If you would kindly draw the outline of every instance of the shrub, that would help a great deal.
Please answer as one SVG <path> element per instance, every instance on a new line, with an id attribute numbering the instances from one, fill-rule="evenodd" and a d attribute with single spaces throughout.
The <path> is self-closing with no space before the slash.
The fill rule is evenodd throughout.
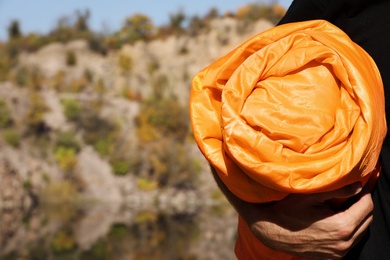
<path id="1" fill-rule="evenodd" d="M 3 135 L 6 142 L 10 145 L 16 148 L 17 147 L 19 147 L 20 143 L 20 136 L 18 132 L 15 128 L 8 128 L 4 130 Z"/>
<path id="2" fill-rule="evenodd" d="M 135 223 L 139 224 L 152 222 L 156 222 L 158 219 L 158 217 L 155 212 L 149 211 L 142 211 L 138 213 L 135 219 Z"/>
<path id="3" fill-rule="evenodd" d="M 7 105 L 5 101 L 1 100 L 0 101 L 0 128 L 3 128 L 7 126 L 11 123 L 11 115 Z"/>
<path id="4" fill-rule="evenodd" d="M 19 67 L 21 68 L 17 68 L 15 72 L 13 74 L 12 78 L 13 82 L 17 84 L 19 86 L 23 87 L 28 85 L 30 75 L 29 70 L 25 67 Z"/>
<path id="5" fill-rule="evenodd" d="M 159 62 L 155 59 L 154 59 L 147 65 L 147 69 L 148 73 L 150 76 L 154 74 L 160 67 L 160 66 Z"/>
<path id="6" fill-rule="evenodd" d="M 76 54 L 72 51 L 68 51 L 66 54 L 66 65 L 71 67 L 76 65 L 77 63 L 77 58 Z"/>
<path id="7" fill-rule="evenodd" d="M 80 145 L 76 137 L 76 135 L 75 133 L 71 131 L 66 131 L 68 132 L 62 132 L 58 134 L 55 146 L 58 147 L 68 148 L 74 150 L 75 152 L 79 152 L 80 150 Z"/>
<path id="8" fill-rule="evenodd" d="M 274 23 L 275 24 L 282 18 L 285 12 L 284 8 L 279 5 L 276 4 L 272 5 L 263 4 L 259 4 L 253 3 L 255 4 L 250 4 L 242 7 L 237 10 L 237 18 L 246 21 L 252 22 L 262 18 L 270 21 Z"/>
<path id="9" fill-rule="evenodd" d="M 146 153 L 147 157 L 144 158 L 147 168 L 149 178 L 158 182 L 159 186 L 163 187 L 192 188 L 196 185 L 200 173 L 202 169 L 201 163 L 197 160 L 190 156 L 186 146 L 183 143 L 172 138 L 166 138 L 154 142 L 148 145 Z"/>
<path id="10" fill-rule="evenodd" d="M 118 60 L 118 65 L 120 69 L 123 74 L 127 74 L 131 73 L 131 72 L 133 68 L 133 62 L 132 58 L 128 55 L 120 52 Z"/>
<path id="11" fill-rule="evenodd" d="M 112 171 L 113 169 L 114 174 L 121 176 L 126 175 L 129 171 L 131 167 L 130 162 L 126 161 L 128 160 L 120 159 L 112 159 L 111 158 L 110 163 L 112 167 Z"/>
<path id="12" fill-rule="evenodd" d="M 44 80 L 44 77 L 42 73 L 39 69 L 34 67 L 35 68 L 31 68 L 27 69 L 28 73 L 27 83 L 27 87 L 31 88 L 33 90 L 38 90 L 42 88 Z"/>
<path id="13" fill-rule="evenodd" d="M 45 113 L 49 110 L 48 106 L 46 104 L 40 94 L 36 92 L 31 92 L 29 98 L 30 102 L 30 106 L 26 116 L 26 123 L 29 128 L 35 132 L 40 132 L 42 128 Z"/>
<path id="14" fill-rule="evenodd" d="M 106 88 L 104 80 L 101 78 L 100 77 L 94 85 L 94 88 L 97 93 L 99 94 L 103 94 L 105 92 Z"/>
<path id="15" fill-rule="evenodd" d="M 108 136 L 100 136 L 93 138 L 96 140 L 90 141 L 90 142 L 98 153 L 102 156 L 108 156 L 112 154 L 114 149 L 115 144 L 115 140 L 112 138 Z M 87 137 L 88 139 L 91 137 Z"/>
<path id="16" fill-rule="evenodd" d="M 133 43 L 139 40 L 143 40 L 145 41 L 150 40 L 153 36 L 154 26 L 152 22 L 148 16 L 141 14 L 135 14 L 125 19 L 124 24 L 119 33 L 119 37 L 122 43 Z"/>
<path id="17" fill-rule="evenodd" d="M 164 98 L 162 99 L 151 99 L 147 101 L 142 104 L 140 113 L 137 119 L 138 127 L 142 127 L 142 124 L 147 124 L 151 126 L 163 136 L 172 137 L 179 140 L 184 140 L 187 134 L 189 126 L 189 116 L 186 108 L 185 108 L 174 98 Z"/>
<path id="18" fill-rule="evenodd" d="M 14 65 L 14 59 L 12 59 L 5 49 L 5 47 L 0 44 L 0 81 L 4 81 L 9 79 L 11 69 Z"/>
<path id="19" fill-rule="evenodd" d="M 75 204 L 79 199 L 76 187 L 73 183 L 67 180 L 64 180 L 56 182 L 48 182 L 40 192 L 39 197 L 40 201 L 45 205 L 56 205 Z"/>
<path id="20" fill-rule="evenodd" d="M 63 100 L 62 101 L 63 111 L 67 119 L 74 122 L 77 121 L 81 120 L 82 109 L 81 105 L 79 101 L 75 99 L 65 99 Z"/>
<path id="21" fill-rule="evenodd" d="M 57 162 L 61 169 L 65 171 L 72 171 L 76 165 L 77 163 L 77 159 L 75 150 L 72 148 L 64 147 L 60 146 L 55 148 L 54 155 Z"/>
<path id="22" fill-rule="evenodd" d="M 62 253 L 72 251 L 76 246 L 76 242 L 70 229 L 62 229 L 55 235 L 52 241 L 51 246 L 55 254 L 56 253 Z"/>
<path id="23" fill-rule="evenodd" d="M 158 187 L 158 183 L 155 181 L 144 178 L 138 178 L 137 181 L 137 187 L 142 190 L 146 191 L 150 191 L 156 189 Z"/>

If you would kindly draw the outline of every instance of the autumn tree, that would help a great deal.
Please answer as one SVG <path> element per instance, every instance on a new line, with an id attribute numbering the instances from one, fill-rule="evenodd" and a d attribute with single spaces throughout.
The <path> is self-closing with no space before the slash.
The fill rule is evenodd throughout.
<path id="1" fill-rule="evenodd" d="M 153 35 L 154 27 L 152 22 L 148 16 L 141 14 L 136 14 L 125 19 L 124 24 L 119 33 L 120 40 L 124 43 L 133 43 L 138 40 L 142 40 L 146 41 L 151 39 Z"/>

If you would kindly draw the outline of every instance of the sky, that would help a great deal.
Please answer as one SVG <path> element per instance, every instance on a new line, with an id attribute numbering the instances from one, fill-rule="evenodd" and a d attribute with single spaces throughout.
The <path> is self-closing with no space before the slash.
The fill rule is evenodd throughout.
<path id="1" fill-rule="evenodd" d="M 0 40 L 6 40 L 7 36 L 7 28 L 12 20 L 18 20 L 23 34 L 24 33 L 34 32 L 42 34 L 47 33 L 56 26 L 59 18 L 66 16 L 71 17 L 78 10 L 83 11 L 87 9 L 90 11 L 89 25 L 92 30 L 99 32 L 105 31 L 112 32 L 118 30 L 121 26 L 125 18 L 136 13 L 141 13 L 147 15 L 155 25 L 160 26 L 169 22 L 169 15 L 176 13 L 181 10 L 188 16 L 198 15 L 203 16 L 213 7 L 217 8 L 220 14 L 230 11 L 235 12 L 239 6 L 251 3 L 264 3 L 277 2 L 287 8 L 290 4 L 292 0 L 219 0 L 198 0 L 194 1 L 188 0 L 137 0 L 49 0 L 0 0 Z"/>

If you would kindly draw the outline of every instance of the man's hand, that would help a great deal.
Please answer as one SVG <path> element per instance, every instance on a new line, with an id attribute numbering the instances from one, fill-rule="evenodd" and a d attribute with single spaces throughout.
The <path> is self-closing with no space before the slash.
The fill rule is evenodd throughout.
<path id="1" fill-rule="evenodd" d="M 373 204 L 370 193 L 364 192 L 359 196 L 357 201 L 348 208 L 342 211 L 337 212 L 333 210 L 328 201 L 334 198 L 348 198 L 360 192 L 361 188 L 357 184 L 347 186 L 338 190 L 331 192 L 307 195 L 291 195 L 280 201 L 274 203 L 262 204 L 252 208 L 252 212 L 248 211 L 246 216 L 243 216 L 251 228 L 252 232 L 266 245 L 274 249 L 295 255 L 317 259 L 339 259 L 344 256 L 353 245 L 357 243 L 372 220 L 372 216 Z"/>
<path id="2" fill-rule="evenodd" d="M 339 259 L 346 255 L 349 249 L 357 243 L 367 229 L 372 220 L 373 201 L 369 192 L 363 190 L 359 184 L 352 184 L 335 191 L 323 193 L 303 195 L 291 195 L 280 201 L 262 204 L 255 204 L 246 202 L 240 199 L 231 192 L 221 180 L 213 168 L 212 169 L 213 175 L 219 187 L 229 201 L 241 216 L 246 221 L 257 238 L 264 244 L 278 251 L 313 259 Z M 330 202 L 336 199 L 347 199 L 353 196 L 357 196 L 357 200 L 352 204 L 340 211 L 334 209 L 334 205 Z"/>

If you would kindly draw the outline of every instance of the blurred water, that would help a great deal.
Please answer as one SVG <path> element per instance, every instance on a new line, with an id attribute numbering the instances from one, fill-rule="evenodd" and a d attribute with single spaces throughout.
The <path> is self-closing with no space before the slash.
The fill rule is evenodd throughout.
<path id="1" fill-rule="evenodd" d="M 23 212 L 18 209 L 9 209 L 0 211 L 0 259 L 116 259 L 234 259 L 233 250 L 236 233 L 236 217 L 233 211 L 225 205 L 199 208 L 186 212 L 157 212 L 152 209 L 144 210 L 110 204 L 95 204 L 86 206 L 63 205 L 59 206 L 36 208 L 28 212 Z"/>

